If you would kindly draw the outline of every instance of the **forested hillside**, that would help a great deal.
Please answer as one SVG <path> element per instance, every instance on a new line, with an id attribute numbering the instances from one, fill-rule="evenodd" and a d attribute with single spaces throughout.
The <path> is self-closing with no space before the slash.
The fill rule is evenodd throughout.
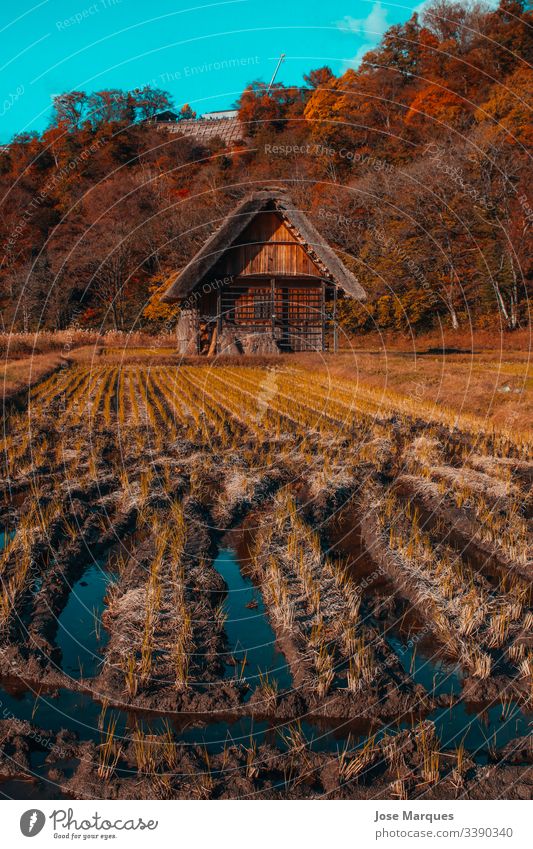
<path id="1" fill-rule="evenodd" d="M 498 8 L 437 0 L 404 24 L 391 27 L 358 68 L 335 77 L 327 66 L 308 72 L 301 87 L 275 86 L 269 93 L 264 83 L 252 82 L 237 103 L 246 140 L 227 149 L 220 140 L 206 144 L 158 129 L 147 119 L 174 105 L 167 93 L 155 90 L 71 92 L 56 99 L 51 124 L 43 133 L 18 135 L 0 154 L 2 213 L 0 225 L 0 309 L 4 329 L 64 328 L 70 325 L 160 329 L 169 314 L 158 302 L 158 292 L 171 271 L 183 266 L 234 204 L 255 185 L 283 183 L 356 275 L 370 296 L 365 306 L 346 301 L 341 312 L 347 330 L 430 328 L 442 322 L 450 327 L 501 327 L 510 332 L 529 323 L 528 293 L 532 294 L 533 199 L 531 195 L 532 15 L 523 0 L 502 0 Z M 190 117 L 191 109 L 179 103 L 180 117 Z"/>

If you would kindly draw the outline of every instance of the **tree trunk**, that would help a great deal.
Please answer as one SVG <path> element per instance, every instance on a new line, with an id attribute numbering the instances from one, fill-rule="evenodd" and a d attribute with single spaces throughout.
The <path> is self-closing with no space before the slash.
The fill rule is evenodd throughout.
<path id="1" fill-rule="evenodd" d="M 499 309 L 508 326 L 509 326 L 509 315 L 506 308 L 500 288 L 497 282 L 493 279 L 493 286 L 495 293 Z"/>
<path id="2" fill-rule="evenodd" d="M 453 305 L 454 304 L 448 304 L 448 307 L 451 319 L 452 325 L 453 330 L 458 330 L 460 325 L 457 316 L 455 309 Z"/>
<path id="3" fill-rule="evenodd" d="M 509 256 L 510 267 L 513 281 L 511 289 L 510 325 L 510 329 L 515 330 L 518 325 L 518 281 L 512 256 Z"/>

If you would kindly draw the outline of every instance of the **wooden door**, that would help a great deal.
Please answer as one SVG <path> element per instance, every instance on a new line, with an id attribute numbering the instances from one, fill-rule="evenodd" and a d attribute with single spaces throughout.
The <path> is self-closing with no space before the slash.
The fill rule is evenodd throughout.
<path id="1" fill-rule="evenodd" d="M 321 283 L 315 284 L 277 282 L 276 288 L 276 322 L 279 327 L 280 344 L 283 350 L 296 351 L 323 350 L 323 300 Z"/>

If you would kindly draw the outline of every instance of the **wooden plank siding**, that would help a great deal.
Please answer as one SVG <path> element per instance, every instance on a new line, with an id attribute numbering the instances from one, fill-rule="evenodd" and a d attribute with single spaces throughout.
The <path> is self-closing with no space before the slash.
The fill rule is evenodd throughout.
<path id="1" fill-rule="evenodd" d="M 323 327 L 323 286 L 321 281 L 302 280 L 297 278 L 293 281 L 286 278 L 273 278 L 269 281 L 244 277 L 238 277 L 228 289 L 222 290 L 219 303 L 222 314 L 222 323 L 242 332 L 268 332 L 277 340 L 283 350 L 310 350 L 322 349 L 324 340 Z"/>
<path id="2" fill-rule="evenodd" d="M 278 242 L 298 243 L 298 239 L 296 235 L 279 214 L 273 211 L 265 211 L 256 217 L 243 232 L 237 241 L 237 244 L 243 244 L 251 242 L 257 243 Z"/>
<path id="3" fill-rule="evenodd" d="M 304 286 L 293 285 L 283 286 L 279 284 L 274 287 L 274 299 L 270 286 L 256 285 L 252 286 L 248 285 L 233 289 L 221 296 L 221 309 L 226 319 L 238 324 L 259 326 L 271 324 L 272 316 L 283 318 L 287 321 L 300 323 L 307 322 L 319 324 L 321 320 L 321 310 L 322 290 L 320 285 Z"/>
<path id="4" fill-rule="evenodd" d="M 223 265 L 223 273 L 231 276 L 266 275 L 301 276 L 320 277 L 321 273 L 319 269 L 280 216 L 273 212 L 265 212 L 252 221 L 237 241 L 225 254 Z"/>
<path id="5" fill-rule="evenodd" d="M 226 255 L 225 260 L 224 274 L 231 276 L 254 276 L 261 275 L 300 276 L 319 277 L 321 273 L 300 245 L 296 244 L 270 242 L 262 245 L 249 244 L 232 248 Z"/>

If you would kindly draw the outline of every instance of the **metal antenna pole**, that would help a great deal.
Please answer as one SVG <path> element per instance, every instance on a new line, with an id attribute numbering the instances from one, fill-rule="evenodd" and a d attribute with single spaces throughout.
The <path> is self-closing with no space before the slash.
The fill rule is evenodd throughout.
<path id="1" fill-rule="evenodd" d="M 267 90 L 267 94 L 269 93 L 273 85 L 278 72 L 280 67 L 284 60 L 286 56 L 286 54 L 282 53 L 279 59 L 275 70 Z"/>

